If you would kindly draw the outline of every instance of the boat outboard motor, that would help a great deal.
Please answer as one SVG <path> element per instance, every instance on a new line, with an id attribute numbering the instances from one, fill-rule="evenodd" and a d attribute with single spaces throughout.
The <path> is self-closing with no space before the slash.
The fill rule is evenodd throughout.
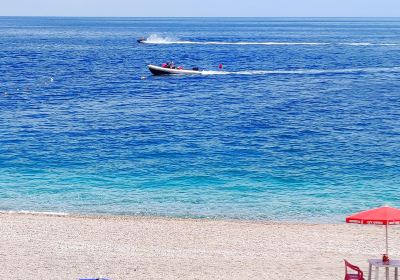
<path id="1" fill-rule="evenodd" d="M 199 71 L 199 67 L 193 67 L 192 70 L 197 71 Z"/>

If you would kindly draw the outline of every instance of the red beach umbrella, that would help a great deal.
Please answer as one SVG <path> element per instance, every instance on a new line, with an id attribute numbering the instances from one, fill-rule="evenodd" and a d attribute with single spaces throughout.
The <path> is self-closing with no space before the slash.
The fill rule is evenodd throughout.
<path id="1" fill-rule="evenodd" d="M 386 206 L 378 208 L 361 212 L 353 215 L 346 218 L 346 223 L 368 224 L 381 225 L 385 225 L 386 233 L 386 253 L 388 256 L 388 225 L 395 225 L 400 224 L 400 210 L 392 207 Z"/>

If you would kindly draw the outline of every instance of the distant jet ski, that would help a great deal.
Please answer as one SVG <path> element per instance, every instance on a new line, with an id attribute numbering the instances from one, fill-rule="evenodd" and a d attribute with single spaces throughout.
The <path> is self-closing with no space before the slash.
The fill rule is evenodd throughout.
<path id="1" fill-rule="evenodd" d="M 165 75 L 184 74 L 188 75 L 197 74 L 202 74 L 202 71 L 198 70 L 200 69 L 196 67 L 191 70 L 188 70 L 184 69 L 163 67 L 152 65 L 148 65 L 148 67 L 150 71 L 153 75 Z"/>
<path id="2" fill-rule="evenodd" d="M 141 43 L 143 43 L 148 39 L 143 37 L 136 40 L 138 41 L 136 42 Z"/>

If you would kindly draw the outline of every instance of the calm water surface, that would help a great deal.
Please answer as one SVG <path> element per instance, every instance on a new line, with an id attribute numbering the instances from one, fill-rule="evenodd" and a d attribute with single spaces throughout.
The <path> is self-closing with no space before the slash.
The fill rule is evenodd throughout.
<path id="1" fill-rule="evenodd" d="M 384 204 L 400 207 L 400 19 L 217 19 L 57 18 L 3 18 L 0 22 L 0 208 L 4 211 L 43 211 L 77 213 L 158 215 L 176 216 L 314 221 L 339 221 L 352 212 Z M 196 66 L 208 71 L 198 76 L 152 77 L 145 66 L 150 63 L 159 64 L 170 59 L 188 68 Z M 143 36 L 151 37 L 146 44 L 137 44 L 136 39 Z M 220 62 L 225 68 L 218 72 Z"/>

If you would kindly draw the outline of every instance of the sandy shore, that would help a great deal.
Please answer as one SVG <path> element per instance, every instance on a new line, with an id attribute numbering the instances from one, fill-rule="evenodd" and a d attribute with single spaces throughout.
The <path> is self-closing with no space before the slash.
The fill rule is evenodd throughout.
<path id="1" fill-rule="evenodd" d="M 353 262 L 367 272 L 366 259 L 378 256 L 384 249 L 384 228 L 377 226 L 366 226 L 342 224 L 332 225 L 297 224 L 226 221 L 123 217 L 102 217 L 58 216 L 23 214 L 4 214 L 0 215 L 0 275 L 5 279 L 77 279 L 87 277 L 104 277 L 115 280 L 122 279 L 301 279 L 326 279 L 344 279 L 343 257 Z M 400 227 L 390 227 L 391 256 L 399 256 Z"/>

